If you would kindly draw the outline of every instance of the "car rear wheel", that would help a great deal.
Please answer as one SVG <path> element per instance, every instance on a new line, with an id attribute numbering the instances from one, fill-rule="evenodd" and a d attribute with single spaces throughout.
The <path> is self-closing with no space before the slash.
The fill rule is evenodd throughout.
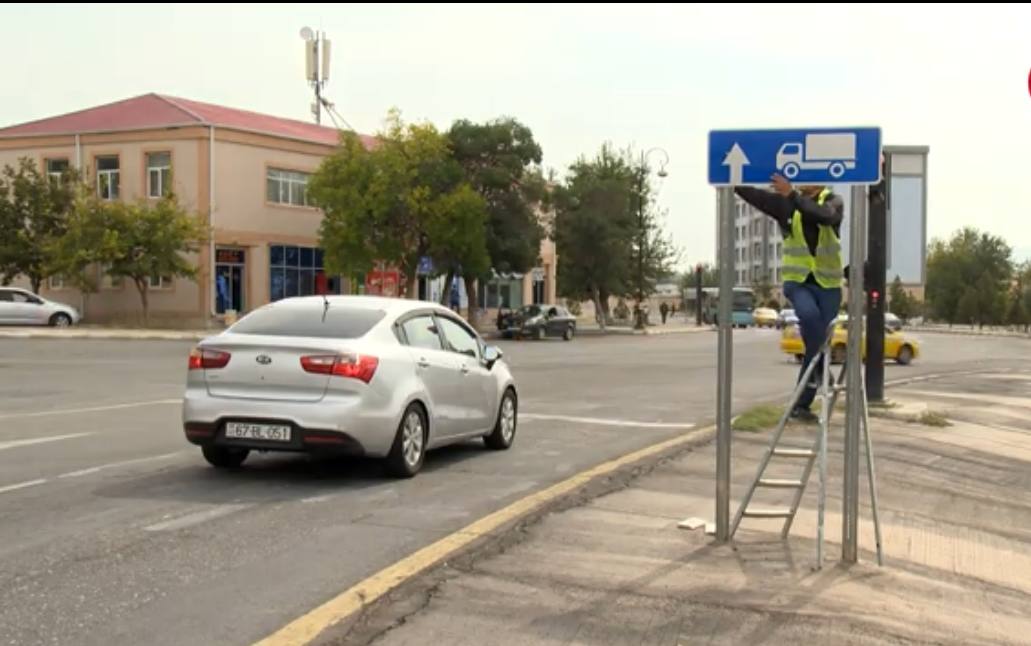
<path id="1" fill-rule="evenodd" d="M 249 455 L 249 449 L 236 449 L 218 446 L 203 446 L 202 452 L 205 459 L 214 467 L 227 469 L 240 467 Z"/>
<path id="2" fill-rule="evenodd" d="M 56 313 L 49 318 L 49 325 L 55 327 L 69 327 L 72 323 L 71 317 L 64 313 Z"/>
<path id="3" fill-rule="evenodd" d="M 896 358 L 896 362 L 901 365 L 909 365 L 913 359 L 913 351 L 911 347 L 905 344 L 899 351 Z"/>
<path id="4" fill-rule="evenodd" d="M 509 388 L 502 397 L 496 424 L 491 434 L 484 437 L 484 442 L 488 448 L 496 450 L 506 450 L 512 445 L 516 431 L 518 407 L 515 393 Z"/>
<path id="5" fill-rule="evenodd" d="M 575 334 L 575 329 L 573 325 L 568 326 L 563 335 L 563 339 L 566 341 L 572 341 Z"/>
<path id="6" fill-rule="evenodd" d="M 410 478 L 417 474 L 423 464 L 426 450 L 427 434 L 426 414 L 420 404 L 411 404 L 405 411 L 397 431 L 393 445 L 385 463 L 387 471 L 390 475 L 400 478 Z"/>

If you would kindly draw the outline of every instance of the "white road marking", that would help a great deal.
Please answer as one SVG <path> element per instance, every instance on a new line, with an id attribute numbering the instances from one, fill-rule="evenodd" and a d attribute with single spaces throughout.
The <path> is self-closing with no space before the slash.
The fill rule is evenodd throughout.
<path id="1" fill-rule="evenodd" d="M 0 494 L 22 489 L 29 487 L 46 483 L 47 479 L 38 479 L 36 480 L 28 481 L 11 485 L 0 487 Z"/>
<path id="2" fill-rule="evenodd" d="M 305 503 L 318 503 L 323 502 L 332 498 L 336 495 L 334 494 L 323 494 L 304 498 L 301 499 L 300 502 Z"/>
<path id="3" fill-rule="evenodd" d="M 529 420 L 550 421 L 560 421 L 607 426 L 666 429 L 677 429 L 686 430 L 694 428 L 695 424 L 652 422 L 630 420 L 610 419 L 559 415 L 520 413 L 520 418 Z"/>
<path id="4" fill-rule="evenodd" d="M 159 405 L 181 404 L 183 399 L 167 399 L 125 403 L 102 406 L 67 409 L 63 409 L 25 413 L 17 413 L 0 415 L 0 419 L 28 418 L 57 415 L 63 415 L 87 413 Z"/>
<path id="5" fill-rule="evenodd" d="M 1023 397 L 1002 396 L 976 393 L 962 393 L 942 391 L 937 391 L 910 389 L 907 388 L 902 390 L 905 394 L 937 398 L 955 399 L 967 401 L 980 402 L 984 404 L 993 404 L 1005 406 L 1012 406 L 1024 408 L 1031 406 L 1031 400 Z"/>
<path id="6" fill-rule="evenodd" d="M 37 438 L 33 438 L 0 442 L 0 451 L 19 447 L 52 442 L 90 435 L 93 433 L 87 432 L 77 433 Z"/>
<path id="7" fill-rule="evenodd" d="M 249 508 L 255 504 L 232 504 L 222 505 L 188 514 L 177 518 L 161 522 L 145 527 L 145 531 L 153 532 L 177 530 L 192 526 Z"/>
<path id="8" fill-rule="evenodd" d="M 60 479 L 78 477 L 95 473 L 105 469 L 117 468 L 123 466 L 167 459 L 184 453 L 187 451 L 177 451 L 175 452 L 141 458 L 139 458 L 91 467 L 59 475 Z"/>

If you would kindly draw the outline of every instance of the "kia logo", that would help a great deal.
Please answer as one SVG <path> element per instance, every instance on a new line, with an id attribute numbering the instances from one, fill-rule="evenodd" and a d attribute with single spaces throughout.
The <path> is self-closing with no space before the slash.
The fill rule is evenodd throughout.
<path id="1" fill-rule="evenodd" d="M 272 359 L 268 355 L 262 354 L 256 357 L 257 362 L 262 365 L 267 365 L 271 363 Z"/>

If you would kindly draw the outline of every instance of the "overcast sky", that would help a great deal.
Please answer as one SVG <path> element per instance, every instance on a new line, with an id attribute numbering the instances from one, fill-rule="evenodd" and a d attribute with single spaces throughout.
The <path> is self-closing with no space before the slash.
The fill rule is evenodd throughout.
<path id="1" fill-rule="evenodd" d="M 1026 7 L 895 5 L 871 9 L 840 5 L 634 6 L 405 5 L 65 6 L 0 5 L 0 51 L 4 62 L 0 123 L 6 125 L 67 112 L 151 91 L 307 120 L 311 97 L 303 77 L 302 25 L 327 31 L 334 52 L 327 94 L 354 128 L 374 133 L 389 108 L 396 105 L 409 120 L 428 120 L 445 129 L 456 117 L 481 120 L 512 115 L 531 127 L 544 151 L 544 164 L 562 173 L 579 154 L 593 154 L 604 142 L 667 150 L 671 160 L 659 200 L 669 211 L 668 225 L 689 264 L 714 258 L 714 191 L 706 185 L 706 134 L 714 128 L 880 125 L 885 143 L 929 145 L 929 233 L 940 237 L 967 223 L 1006 237 L 1022 258 L 1031 255 L 1031 97 L 1027 86 L 1031 62 L 1031 11 Z"/>

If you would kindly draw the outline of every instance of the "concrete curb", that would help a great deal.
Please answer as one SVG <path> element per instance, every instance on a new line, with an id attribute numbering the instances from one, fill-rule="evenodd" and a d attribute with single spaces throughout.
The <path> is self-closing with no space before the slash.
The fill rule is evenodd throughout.
<path id="1" fill-rule="evenodd" d="M 896 405 L 880 406 L 882 405 L 871 405 L 869 408 L 869 415 L 874 418 L 879 418 L 908 423 L 919 423 L 930 410 L 928 404 L 924 402 L 904 402 Z"/>
<path id="2" fill-rule="evenodd" d="M 144 330 L 113 329 L 109 330 L 73 329 L 56 330 L 48 328 L 42 328 L 38 330 L 28 329 L 0 330 L 0 339 L 45 339 L 66 340 L 70 339 L 121 340 L 181 340 L 198 341 L 220 332 L 220 330 L 202 331 Z"/>

